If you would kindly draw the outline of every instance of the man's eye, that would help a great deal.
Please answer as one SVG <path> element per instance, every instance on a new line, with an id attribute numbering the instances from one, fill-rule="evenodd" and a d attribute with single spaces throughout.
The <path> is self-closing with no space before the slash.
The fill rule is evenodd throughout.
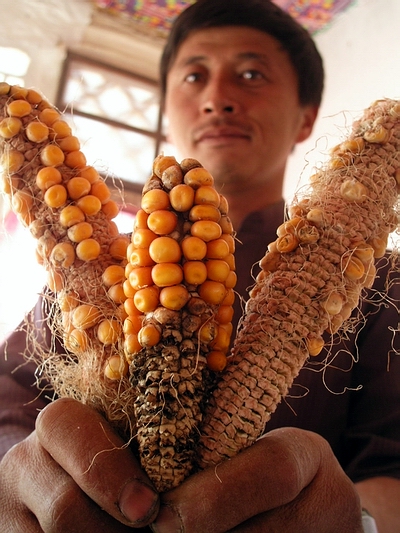
<path id="1" fill-rule="evenodd" d="M 189 83 L 193 83 L 199 80 L 200 78 L 200 74 L 198 73 L 190 73 L 185 77 L 185 81 Z"/>
<path id="2" fill-rule="evenodd" d="M 242 77 L 247 80 L 251 80 L 262 79 L 263 77 L 263 76 L 259 71 L 255 70 L 247 70 L 242 73 Z"/>

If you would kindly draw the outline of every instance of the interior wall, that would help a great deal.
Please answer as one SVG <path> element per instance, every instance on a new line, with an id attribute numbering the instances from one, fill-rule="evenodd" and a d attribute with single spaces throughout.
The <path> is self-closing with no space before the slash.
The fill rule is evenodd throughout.
<path id="1" fill-rule="evenodd" d="M 330 26 L 315 36 L 316 43 L 324 59 L 326 74 L 326 84 L 322 106 L 312 137 L 297 147 L 288 165 L 285 193 L 289 199 L 300 181 L 304 182 L 313 172 L 314 165 L 325 159 L 329 148 L 340 142 L 354 119 L 360 116 L 362 110 L 378 99 L 385 98 L 400 99 L 400 34 L 399 30 L 400 12 L 400 0 L 357 0 L 334 20 Z"/>

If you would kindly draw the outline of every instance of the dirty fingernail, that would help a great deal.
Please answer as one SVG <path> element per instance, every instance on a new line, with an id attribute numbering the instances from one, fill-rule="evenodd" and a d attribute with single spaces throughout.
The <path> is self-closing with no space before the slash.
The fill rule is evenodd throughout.
<path id="1" fill-rule="evenodd" d="M 150 525 L 151 528 L 154 533 L 184 533 L 184 527 L 181 519 L 178 513 L 172 506 L 168 505 L 162 505 L 156 521 Z"/>
<path id="2" fill-rule="evenodd" d="M 121 493 L 119 499 L 119 506 L 120 510 L 127 520 L 134 524 L 144 524 L 150 521 L 155 515 L 158 509 L 159 503 L 158 494 L 148 485 L 138 480 L 132 480 L 126 484 Z"/>

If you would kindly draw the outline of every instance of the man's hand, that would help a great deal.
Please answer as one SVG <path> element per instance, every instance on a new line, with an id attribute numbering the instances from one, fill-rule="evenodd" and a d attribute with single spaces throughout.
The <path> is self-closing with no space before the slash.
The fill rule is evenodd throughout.
<path id="1" fill-rule="evenodd" d="M 292 428 L 286 428 L 272 431 L 234 458 L 191 477 L 180 486 L 163 496 L 161 511 L 152 527 L 153 531 L 159 533 L 220 533 L 225 532 L 246 533 L 361 533 L 361 508 L 355 488 L 338 463 L 326 441 L 316 434 Z"/>
<path id="2" fill-rule="evenodd" d="M 31 533 L 78 532 L 126 533 L 134 528 L 144 528 L 156 517 L 159 507 L 159 498 L 131 451 L 98 413 L 74 400 L 60 399 L 45 408 L 38 417 L 35 431 L 26 439 L 12 448 L 5 456 L 0 464 L 0 531 L 11 533 L 27 532 Z"/>

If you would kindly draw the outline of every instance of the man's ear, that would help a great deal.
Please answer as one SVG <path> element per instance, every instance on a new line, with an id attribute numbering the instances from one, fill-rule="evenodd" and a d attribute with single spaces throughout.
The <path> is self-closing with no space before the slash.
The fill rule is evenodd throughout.
<path id="1" fill-rule="evenodd" d="M 302 119 L 302 123 L 300 127 L 296 142 L 297 143 L 301 142 L 305 140 L 311 135 L 315 121 L 317 117 L 319 109 L 319 106 L 308 105 L 303 107 L 302 112 L 303 114 Z"/>

